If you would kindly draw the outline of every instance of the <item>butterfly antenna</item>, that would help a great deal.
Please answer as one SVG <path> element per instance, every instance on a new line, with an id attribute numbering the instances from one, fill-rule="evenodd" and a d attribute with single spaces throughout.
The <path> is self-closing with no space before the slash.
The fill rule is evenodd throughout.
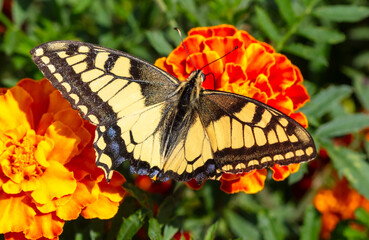
<path id="1" fill-rule="evenodd" d="M 197 68 L 192 58 L 191 58 L 189 53 L 184 43 L 181 32 L 176 26 L 174 29 L 175 30 L 179 33 L 179 34 L 182 44 L 185 50 L 193 65 L 196 70 L 197 70 Z"/>
<path id="2" fill-rule="evenodd" d="M 235 46 L 234 49 L 233 49 L 221 57 L 220 57 L 217 59 L 216 59 L 202 67 L 200 70 L 201 70 L 213 63 L 225 57 L 237 49 L 238 49 L 238 46 Z"/>

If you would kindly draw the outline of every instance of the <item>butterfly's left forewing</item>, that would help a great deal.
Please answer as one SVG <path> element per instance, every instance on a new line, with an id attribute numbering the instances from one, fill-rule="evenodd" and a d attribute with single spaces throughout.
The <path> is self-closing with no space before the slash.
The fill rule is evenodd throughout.
<path id="1" fill-rule="evenodd" d="M 97 126 L 94 144 L 97 154 L 97 165 L 105 170 L 108 180 L 111 176 L 111 170 L 118 166 L 126 159 L 131 159 L 135 164 L 148 165 L 150 169 L 160 167 L 162 157 L 160 151 L 161 137 L 163 129 L 160 127 L 176 99 L 176 95 L 172 94 L 178 87 L 178 80 L 156 67 L 146 62 L 122 52 L 86 43 L 71 41 L 56 41 L 43 44 L 31 50 L 33 60 L 43 73 L 71 104 L 73 108 L 77 109 L 85 119 L 89 120 Z"/>

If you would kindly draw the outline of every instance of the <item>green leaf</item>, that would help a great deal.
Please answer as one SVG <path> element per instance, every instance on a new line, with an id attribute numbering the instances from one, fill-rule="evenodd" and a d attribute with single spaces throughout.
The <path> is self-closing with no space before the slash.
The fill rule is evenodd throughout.
<path id="1" fill-rule="evenodd" d="M 123 222 L 120 228 L 119 232 L 117 236 L 117 240 L 132 239 L 133 237 L 137 232 L 143 225 L 147 214 L 147 213 L 148 212 L 141 209 L 132 214 L 127 218 L 123 218 Z"/>
<path id="2" fill-rule="evenodd" d="M 355 210 L 355 216 L 356 220 L 357 220 L 361 223 L 367 227 L 369 227 L 369 213 L 363 208 L 359 208 Z"/>
<path id="3" fill-rule="evenodd" d="M 161 223 L 166 223 L 170 222 L 171 218 L 173 218 L 173 216 L 177 207 L 178 207 L 179 202 L 173 197 L 172 196 L 168 196 L 161 204 L 159 207 L 158 211 L 157 218 Z"/>
<path id="4" fill-rule="evenodd" d="M 215 237 L 217 227 L 218 223 L 216 222 L 210 226 L 205 235 L 204 240 L 213 240 Z"/>
<path id="5" fill-rule="evenodd" d="M 282 38 L 280 34 L 279 33 L 277 28 L 273 22 L 270 18 L 266 11 L 259 7 L 256 7 L 256 19 L 260 27 L 265 34 L 272 40 L 276 42 L 277 42 Z"/>
<path id="6" fill-rule="evenodd" d="M 338 117 L 329 122 L 323 124 L 317 129 L 316 134 L 317 136 L 322 137 L 333 137 L 342 136 L 350 133 L 357 132 L 362 129 L 369 126 L 369 115 L 363 114 L 349 114 L 351 115 L 347 115 L 339 117 Z"/>
<path id="7" fill-rule="evenodd" d="M 263 212 L 259 212 L 258 217 L 258 226 L 261 230 L 264 237 L 263 239 L 274 240 L 280 240 L 284 239 L 283 232 L 281 228 L 279 228 L 280 223 L 276 220 L 278 219 L 273 219 L 267 214 Z"/>
<path id="8" fill-rule="evenodd" d="M 80 1 L 76 1 L 76 3 L 73 7 L 73 12 L 77 14 L 86 11 L 88 7 L 91 7 L 91 5 L 93 2 L 93 0 L 78 0 Z"/>
<path id="9" fill-rule="evenodd" d="M 369 40 L 369 27 L 361 26 L 363 27 L 357 27 L 350 30 L 349 34 L 349 38 L 353 40 Z"/>
<path id="10" fill-rule="evenodd" d="M 167 56 L 173 49 L 171 45 L 168 42 L 161 31 L 148 31 L 147 30 L 146 35 L 150 43 L 160 55 Z"/>
<path id="11" fill-rule="evenodd" d="M 178 232 L 178 228 L 171 225 L 165 225 L 164 230 L 163 236 L 163 240 L 172 240 L 172 239 L 176 232 Z"/>
<path id="12" fill-rule="evenodd" d="M 367 240 L 368 238 L 368 236 L 366 232 L 361 230 L 355 229 L 350 226 L 347 226 L 347 227 L 343 229 L 342 234 L 342 239 L 359 240 Z M 336 238 L 331 238 L 334 239 Z"/>
<path id="13" fill-rule="evenodd" d="M 292 174 L 288 177 L 288 184 L 291 185 L 299 181 L 303 178 L 304 174 L 307 173 L 308 169 L 307 168 L 308 164 L 300 164 L 300 168 L 299 169 L 296 173 Z"/>
<path id="14" fill-rule="evenodd" d="M 333 5 L 331 6 L 323 6 L 316 8 L 313 12 L 313 14 L 321 19 L 334 21 L 337 22 L 355 22 L 360 21 L 368 17 L 369 15 L 369 8 L 364 6 L 346 5 Z"/>
<path id="15" fill-rule="evenodd" d="M 353 66 L 357 68 L 369 68 L 369 51 L 363 51 L 356 55 L 353 61 Z"/>
<path id="16" fill-rule="evenodd" d="M 151 205 L 152 207 L 150 195 L 146 192 L 139 188 L 135 185 L 131 183 L 127 182 L 126 181 L 123 185 L 126 191 L 140 203 L 140 205 L 148 209 L 149 209 Z"/>
<path id="17" fill-rule="evenodd" d="M 163 236 L 161 234 L 161 226 L 157 220 L 158 219 L 152 218 L 149 220 L 149 224 L 148 235 L 151 240 L 162 240 L 163 238 Z"/>
<path id="18" fill-rule="evenodd" d="M 260 233 L 255 229 L 257 229 L 255 225 L 251 223 L 237 214 L 230 210 L 225 210 L 225 217 L 227 224 L 233 233 L 237 236 L 243 239 L 249 240 L 253 240 L 260 239 Z"/>
<path id="19" fill-rule="evenodd" d="M 317 213 L 315 209 L 312 205 L 310 205 L 306 208 L 303 223 L 300 234 L 300 240 L 318 240 L 319 238 L 320 229 L 321 223 L 320 217 Z"/>
<path id="20" fill-rule="evenodd" d="M 358 192 L 364 195 L 369 200 L 369 190 L 368 185 L 369 187 L 369 164 L 365 160 L 365 155 L 354 151 L 344 147 L 340 147 L 325 143 L 322 144 L 327 151 L 332 161 L 335 168 L 338 172 L 340 176 L 345 176 L 349 181 L 354 188 L 358 190 Z"/>
<path id="21" fill-rule="evenodd" d="M 299 34 L 311 40 L 316 42 L 320 42 L 332 44 L 336 44 L 344 41 L 346 36 L 342 33 L 336 30 L 330 29 L 323 27 L 311 26 L 307 26 L 305 27 L 300 27 L 298 31 Z"/>
<path id="22" fill-rule="evenodd" d="M 295 55 L 303 58 L 307 60 L 313 61 L 322 65 L 327 66 L 328 62 L 322 51 L 318 48 L 317 48 L 299 43 L 292 43 L 284 47 L 284 51 L 291 53 Z"/>
<path id="23" fill-rule="evenodd" d="M 365 144 L 364 146 L 367 157 L 368 159 L 369 157 L 369 141 L 365 141 L 364 145 Z"/>
<path id="24" fill-rule="evenodd" d="M 354 91 L 358 99 L 363 106 L 364 107 L 368 110 L 369 110 L 369 83 L 366 77 L 361 73 L 353 69 L 346 67 L 343 70 L 344 73 L 352 79 L 353 83 Z"/>
<path id="25" fill-rule="evenodd" d="M 295 15 L 292 6 L 292 1 L 288 0 L 275 0 L 278 6 L 279 11 L 284 19 L 285 19 L 288 24 L 291 25 L 293 24 L 295 20 Z"/>
<path id="26" fill-rule="evenodd" d="M 353 89 L 349 86 L 345 85 L 336 86 L 332 85 L 332 86 L 322 90 L 316 95 L 312 97 L 311 101 L 306 104 L 301 110 L 305 114 L 309 117 L 312 117 L 319 118 L 330 111 L 332 106 L 336 103 L 340 103 L 342 100 L 350 95 Z"/>

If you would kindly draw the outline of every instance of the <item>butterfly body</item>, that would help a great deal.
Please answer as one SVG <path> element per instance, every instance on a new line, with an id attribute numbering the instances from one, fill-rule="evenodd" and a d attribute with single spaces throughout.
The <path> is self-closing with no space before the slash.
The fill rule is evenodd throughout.
<path id="1" fill-rule="evenodd" d="M 57 41 L 43 44 L 31 50 L 34 61 L 43 73 L 81 115 L 97 126 L 94 144 L 97 155 L 96 164 L 104 170 L 108 181 L 111 177 L 112 171 L 124 161 L 129 159 L 132 172 L 148 175 L 163 180 L 172 179 L 187 181 L 193 178 L 199 181 L 209 178 L 216 179 L 223 173 L 240 173 L 263 168 L 277 164 L 283 165 L 308 161 L 314 158 L 316 154 L 314 143 L 308 132 L 295 121 L 277 110 L 255 100 L 235 94 L 203 89 L 201 85 L 205 78 L 203 72 L 199 70 L 192 72 L 186 82 L 182 82 L 151 64 L 122 52 L 91 44 L 71 41 Z"/>

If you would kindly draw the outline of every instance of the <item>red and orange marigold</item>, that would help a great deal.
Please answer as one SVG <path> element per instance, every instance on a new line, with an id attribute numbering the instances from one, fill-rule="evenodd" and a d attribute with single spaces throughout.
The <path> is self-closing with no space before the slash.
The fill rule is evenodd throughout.
<path id="1" fill-rule="evenodd" d="M 103 172 L 95 166 L 95 153 L 92 145 L 95 127 L 80 117 L 77 111 L 73 110 L 68 102 L 51 85 L 48 80 L 35 81 L 30 79 L 23 79 L 12 89 L 0 89 L 0 206 L 1 210 L 0 219 L 0 234 L 5 234 L 5 239 L 57 239 L 62 232 L 65 221 L 75 219 L 80 215 L 86 218 L 96 218 L 106 219 L 114 216 L 125 194 L 122 184 L 125 180 L 121 174 L 115 173 L 110 184 L 106 183 Z"/>
<path id="2" fill-rule="evenodd" d="M 329 239 L 332 231 L 333 231 L 338 223 L 342 220 L 355 219 L 355 210 L 361 207 L 362 208 L 369 212 L 369 200 L 350 187 L 348 182 L 345 178 L 341 180 L 336 182 L 336 185 L 331 189 L 323 189 L 318 192 L 314 199 L 314 204 L 317 210 L 322 214 L 321 219 L 322 219 L 321 228 L 321 237 L 324 239 Z M 353 228 L 359 225 L 352 225 Z"/>
<path id="3" fill-rule="evenodd" d="M 212 73 L 215 79 L 210 75 L 203 83 L 203 88 L 231 92 L 246 96 L 267 104 L 279 110 L 294 119 L 302 125 L 307 128 L 307 120 L 304 114 L 296 111 L 306 103 L 309 99 L 306 89 L 302 84 L 303 79 L 299 69 L 288 60 L 286 56 L 275 52 L 272 46 L 257 40 L 245 31 L 237 29 L 230 25 L 221 25 L 212 27 L 201 27 L 190 30 L 188 36 L 184 41 L 190 55 L 197 67 L 201 68 L 214 60 L 218 59 L 231 51 L 237 46 L 237 50 L 218 61 L 211 64 L 203 70 L 205 74 Z M 266 168 L 236 175 L 224 174 L 221 179 L 221 189 L 228 193 L 243 191 L 247 193 L 255 193 L 263 189 L 267 173 Z M 195 68 L 187 54 L 182 44 L 168 55 L 170 56 L 157 59 L 155 65 L 184 81 Z M 299 169 L 299 164 L 285 166 L 274 165 L 273 169 L 273 179 L 279 181 L 284 179 Z"/>

